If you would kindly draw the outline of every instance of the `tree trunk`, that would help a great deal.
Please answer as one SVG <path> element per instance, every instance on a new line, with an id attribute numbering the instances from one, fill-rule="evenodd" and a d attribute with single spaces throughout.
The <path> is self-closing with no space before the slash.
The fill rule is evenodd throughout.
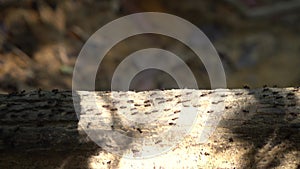
<path id="1" fill-rule="evenodd" d="M 66 91 L 38 91 L 15 93 L 7 95 L 0 95 L 0 168 L 161 168 L 269 168 L 273 167 L 284 168 L 295 168 L 300 167 L 300 93 L 299 88 L 265 88 L 261 89 L 205 90 L 176 90 L 136 92 L 95 92 L 79 91 L 72 97 L 72 92 Z M 172 145 L 177 137 L 179 142 L 164 154 L 142 160 L 133 160 L 126 158 L 128 154 L 139 156 L 139 152 L 142 148 L 140 143 L 133 139 L 146 137 L 149 145 L 156 144 L 167 147 Z M 180 139 L 188 125 L 177 121 L 181 118 L 191 116 L 191 110 L 197 110 L 195 124 L 189 133 Z M 114 131 L 129 136 L 129 140 L 115 139 L 108 135 Z M 160 137 L 161 133 L 174 127 L 178 127 L 168 134 Z M 100 132 L 100 136 L 95 137 L 90 135 L 94 131 Z M 203 133 L 209 136 L 207 141 L 202 139 Z M 213 122 L 220 120 L 215 130 Z M 119 148 L 119 156 L 114 153 L 115 148 Z M 93 107 L 94 102 L 98 107 Z M 76 116 L 75 110 L 79 110 Z M 212 119 L 216 120 L 211 123 Z"/>

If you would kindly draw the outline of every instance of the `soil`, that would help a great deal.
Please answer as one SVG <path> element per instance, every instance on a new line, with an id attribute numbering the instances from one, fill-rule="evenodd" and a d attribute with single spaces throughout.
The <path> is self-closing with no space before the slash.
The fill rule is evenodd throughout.
<path id="1" fill-rule="evenodd" d="M 147 3 L 138 3 L 134 1 L 121 2 L 114 4 L 110 1 L 42 1 L 25 0 L 21 4 L 9 3 L 5 1 L 0 4 L 1 9 L 0 14 L 0 66 L 0 92 L 5 93 L 39 88 L 50 90 L 54 88 L 65 89 L 71 89 L 72 73 L 76 59 L 86 39 L 103 25 L 123 15 L 141 11 L 160 11 L 175 14 L 188 20 L 199 27 L 210 39 L 222 57 L 229 88 L 241 87 L 246 84 L 252 87 L 261 87 L 266 84 L 271 86 L 276 85 L 281 87 L 296 86 L 300 84 L 300 72 L 298 66 L 300 62 L 299 56 L 300 52 L 300 29 L 299 14 L 293 12 L 260 19 L 251 19 L 245 18 L 228 3 L 216 2 L 196 2 L 192 1 L 173 3 L 166 1 L 155 1 Z M 194 73 L 200 88 L 210 88 L 207 74 L 200 60 L 186 47 L 182 44 L 169 38 L 151 35 L 133 37 L 123 41 L 115 46 L 108 54 L 99 68 L 96 85 L 98 90 L 110 90 L 110 80 L 115 69 L 126 56 L 135 51 L 147 47 L 157 47 L 172 51 L 182 57 Z M 132 89 L 143 90 L 157 88 L 173 88 L 177 86 L 173 79 L 163 72 L 149 73 L 141 74 L 132 83 Z M 141 83 L 149 78 L 147 85 Z"/>

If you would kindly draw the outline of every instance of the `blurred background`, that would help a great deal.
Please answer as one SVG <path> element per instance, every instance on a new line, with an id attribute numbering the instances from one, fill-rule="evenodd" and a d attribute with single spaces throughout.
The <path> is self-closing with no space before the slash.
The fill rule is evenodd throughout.
<path id="1" fill-rule="evenodd" d="M 0 93 L 4 93 L 41 88 L 45 90 L 60 89 L 71 89 L 73 68 L 77 57 L 85 41 L 97 30 L 107 23 L 122 16 L 138 12 L 154 11 L 170 13 L 186 19 L 196 25 L 206 34 L 213 44 L 221 57 L 224 66 L 229 88 L 241 88 L 246 85 L 256 88 L 264 85 L 281 87 L 300 86 L 300 0 L 294 0 L 181 0 L 177 1 L 171 0 L 47 0 L 0 0 Z M 131 37 L 115 45 L 102 62 L 98 70 L 96 85 L 97 90 L 110 90 L 111 78 L 116 68 L 125 57 L 138 50 L 151 47 L 166 49 L 181 57 L 193 72 L 198 82 L 199 88 L 205 89 L 210 88 L 207 73 L 200 60 L 190 49 L 180 42 L 168 37 L 150 34 Z M 131 90 L 167 89 L 178 87 L 173 78 L 163 71 L 155 70 L 148 70 L 140 73 L 134 78 L 131 84 Z"/>

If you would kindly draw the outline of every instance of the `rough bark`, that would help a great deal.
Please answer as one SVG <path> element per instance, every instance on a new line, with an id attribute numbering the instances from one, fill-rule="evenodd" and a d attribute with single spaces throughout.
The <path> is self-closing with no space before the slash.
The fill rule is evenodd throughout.
<path id="1" fill-rule="evenodd" d="M 73 106 L 72 93 L 68 91 L 39 91 L 15 93 L 7 95 L 0 95 L 0 144 L 1 156 L 0 167 L 26 168 L 24 163 L 44 168 L 64 167 L 95 168 L 151 168 L 155 167 L 174 168 L 244 168 L 248 167 L 257 168 L 275 167 L 296 168 L 300 166 L 300 93 L 299 88 L 263 88 L 254 90 L 244 89 L 224 90 L 220 91 L 210 90 L 177 90 L 136 92 L 96 92 L 96 102 L 99 109 L 95 109 L 90 106 L 93 101 L 92 92 L 78 91 L 74 98 L 75 102 Z M 177 108 L 179 104 L 183 107 L 195 107 L 199 114 L 193 130 L 176 146 L 167 153 L 157 157 L 140 161 L 127 159 L 104 151 L 89 139 L 83 130 L 96 130 L 118 131 L 133 138 L 148 136 L 154 142 L 164 142 L 156 138 L 157 134 L 176 125 L 180 113 L 190 113 Z M 220 114 L 221 121 L 206 143 L 200 144 L 197 140 L 199 135 L 211 126 L 201 120 L 204 116 L 218 118 Z M 164 112 L 163 116 L 160 116 L 158 122 L 154 123 L 141 125 L 137 123 L 130 124 L 120 113 L 137 121 L 141 121 L 145 118 L 149 118 L 158 112 Z M 116 140 L 115 146 L 119 146 L 124 154 L 134 149 L 139 144 L 122 140 Z M 43 153 L 47 160 L 57 158 L 50 155 L 65 152 L 69 156 L 58 155 L 69 160 L 53 160 L 47 163 L 36 161 L 42 157 L 36 154 Z M 225 105 L 222 113 L 213 110 L 220 104 Z M 80 119 L 78 121 L 74 106 L 81 110 Z M 167 143 L 173 139 L 170 135 L 164 138 Z M 78 160 L 84 163 L 78 164 Z M 106 124 L 102 126 L 98 124 Z"/>

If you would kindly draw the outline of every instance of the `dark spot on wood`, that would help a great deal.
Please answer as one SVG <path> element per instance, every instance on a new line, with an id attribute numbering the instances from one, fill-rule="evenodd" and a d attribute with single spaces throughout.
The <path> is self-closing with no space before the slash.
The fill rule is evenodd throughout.
<path id="1" fill-rule="evenodd" d="M 158 104 L 161 104 L 165 102 L 166 101 L 159 101 Z"/>
<path id="2" fill-rule="evenodd" d="M 171 109 L 164 109 L 164 111 L 169 111 Z"/>
<path id="3" fill-rule="evenodd" d="M 177 104 L 182 103 L 189 102 L 191 100 L 185 100 L 181 101 L 178 101 Z"/>
<path id="4" fill-rule="evenodd" d="M 176 123 L 174 123 L 170 122 L 169 125 L 176 125 Z"/>
<path id="5" fill-rule="evenodd" d="M 132 100 L 128 100 L 127 103 L 134 103 L 134 101 Z"/>
<path id="6" fill-rule="evenodd" d="M 175 112 L 174 110 L 174 114 L 181 112 L 181 110 L 176 110 Z"/>
<path id="7" fill-rule="evenodd" d="M 205 156 L 209 156 L 210 154 L 206 152 L 204 154 Z"/>
<path id="8" fill-rule="evenodd" d="M 275 99 L 282 99 L 284 97 L 282 96 L 279 96 L 275 97 Z"/>
<path id="9" fill-rule="evenodd" d="M 158 93 L 151 93 L 150 95 L 151 97 L 157 94 Z"/>
<path id="10" fill-rule="evenodd" d="M 176 117 L 172 119 L 173 121 L 178 119 L 178 117 Z"/>
<path id="11" fill-rule="evenodd" d="M 261 91 L 265 92 L 269 91 L 269 88 L 265 88 Z"/>
<path id="12" fill-rule="evenodd" d="M 299 90 L 299 87 L 296 88 L 291 91 L 296 92 Z"/>
<path id="13" fill-rule="evenodd" d="M 146 101 L 143 102 L 145 103 L 150 103 L 151 101 L 150 100 L 146 100 Z"/>
<path id="14" fill-rule="evenodd" d="M 150 107 L 152 105 L 150 104 L 145 104 L 144 107 Z"/>
<path id="15" fill-rule="evenodd" d="M 263 88 L 267 88 L 268 86 L 267 85 L 263 85 Z"/>
<path id="16" fill-rule="evenodd" d="M 294 103 L 290 103 L 292 104 L 288 104 L 288 107 L 295 107 L 297 105 Z"/>
<path id="17" fill-rule="evenodd" d="M 248 92 L 248 95 L 252 95 L 256 93 L 253 91 L 250 92 Z"/>
<path id="18" fill-rule="evenodd" d="M 175 98 L 181 97 L 181 95 L 175 95 Z"/>
<path id="19" fill-rule="evenodd" d="M 275 95 L 279 93 L 278 91 L 273 91 L 272 94 Z"/>
<path id="20" fill-rule="evenodd" d="M 135 106 L 141 106 L 141 105 L 136 103 L 136 104 L 133 105 Z"/>
<path id="21" fill-rule="evenodd" d="M 206 112 L 208 113 L 213 113 L 214 111 L 213 110 L 209 110 L 209 111 Z"/>
<path id="22" fill-rule="evenodd" d="M 120 109 L 126 109 L 128 107 L 124 106 L 121 106 Z"/>
<path id="23" fill-rule="evenodd" d="M 115 108 L 111 108 L 110 111 L 117 111 L 119 109 Z"/>
<path id="24" fill-rule="evenodd" d="M 288 92 L 287 97 L 294 96 L 296 95 L 293 93 L 289 93 Z"/>
<path id="25" fill-rule="evenodd" d="M 87 127 L 88 129 L 90 127 L 91 123 L 92 122 L 88 122 Z"/>
<path id="26" fill-rule="evenodd" d="M 139 131 L 139 133 L 143 133 L 141 129 L 139 128 L 137 128 L 137 131 Z"/>
<path id="27" fill-rule="evenodd" d="M 244 108 L 243 112 L 245 113 L 249 113 L 249 110 L 245 110 Z"/>
<path id="28" fill-rule="evenodd" d="M 188 95 L 192 94 L 192 92 L 187 92 L 186 95 Z"/>
<path id="29" fill-rule="evenodd" d="M 231 106 L 225 106 L 225 109 L 229 109 L 233 107 Z"/>
<path id="30" fill-rule="evenodd" d="M 149 115 L 147 114 L 151 114 L 151 112 L 145 112 L 144 114 Z"/>
<path id="31" fill-rule="evenodd" d="M 131 115 L 139 114 L 137 113 L 139 112 L 135 112 L 131 113 Z"/>
<path id="32" fill-rule="evenodd" d="M 102 105 L 103 108 L 109 108 L 111 106 L 109 105 Z"/>
<path id="33" fill-rule="evenodd" d="M 52 92 L 56 94 L 57 92 L 58 94 L 58 89 L 53 89 Z"/>
<path id="34" fill-rule="evenodd" d="M 203 97 L 207 95 L 208 94 L 201 94 L 200 97 Z"/>
<path id="35" fill-rule="evenodd" d="M 114 129 L 114 125 L 111 125 L 111 129 L 115 130 Z"/>
<path id="36" fill-rule="evenodd" d="M 161 141 L 163 140 L 159 140 L 154 143 L 156 144 L 163 142 Z"/>
<path id="37" fill-rule="evenodd" d="M 110 165 L 111 163 L 111 161 L 108 161 L 107 164 Z"/>
<path id="38" fill-rule="evenodd" d="M 136 110 L 136 108 L 131 108 L 130 111 Z"/>
<path id="39" fill-rule="evenodd" d="M 244 85 L 243 88 L 245 89 L 249 89 L 251 88 L 247 85 Z"/>
<path id="40" fill-rule="evenodd" d="M 233 142 L 233 138 L 229 138 L 229 142 Z"/>
<path id="41" fill-rule="evenodd" d="M 155 100 L 164 100 L 164 98 L 155 98 Z"/>
<path id="42" fill-rule="evenodd" d="M 120 101 L 113 101 L 112 104 L 116 104 L 120 103 Z"/>
<path id="43" fill-rule="evenodd" d="M 133 153 L 138 153 L 140 151 L 133 149 L 132 150 Z"/>
<path id="44" fill-rule="evenodd" d="M 154 113 L 158 112 L 158 110 L 153 110 L 152 113 Z"/>
<path id="45" fill-rule="evenodd" d="M 218 104 L 222 102 L 223 101 L 213 101 L 212 104 Z"/>
<path id="46" fill-rule="evenodd" d="M 172 98 L 168 99 L 167 98 L 166 102 L 169 102 L 173 100 Z"/>
<path id="47" fill-rule="evenodd" d="M 243 94 L 242 92 L 238 92 L 234 94 L 237 96 L 239 96 Z"/>

